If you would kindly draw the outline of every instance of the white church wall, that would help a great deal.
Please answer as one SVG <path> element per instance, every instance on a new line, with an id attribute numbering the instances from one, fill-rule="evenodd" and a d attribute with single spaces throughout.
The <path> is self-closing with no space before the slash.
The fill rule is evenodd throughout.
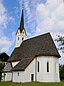
<path id="1" fill-rule="evenodd" d="M 25 70 L 25 82 L 31 82 L 31 75 L 34 74 L 33 81 L 35 81 L 35 58 Z"/>
<path id="2" fill-rule="evenodd" d="M 34 74 L 34 82 L 35 80 L 35 58 L 30 64 L 25 70 L 26 71 L 19 71 L 13 72 L 13 82 L 31 82 L 31 74 Z M 19 74 L 19 75 L 18 76 L 18 74 Z"/>
<path id="3" fill-rule="evenodd" d="M 49 56 L 41 56 L 37 58 L 37 61 L 39 61 L 39 72 L 37 72 L 37 81 L 44 82 L 59 82 L 60 81 L 59 76 L 59 62 L 57 57 Z M 47 62 L 49 62 L 49 72 L 47 72 Z M 55 62 L 57 66 L 55 68 Z M 56 73 L 55 71 L 56 69 Z"/>
<path id="4" fill-rule="evenodd" d="M 12 81 L 15 82 L 25 82 L 25 72 L 23 71 L 15 71 L 17 72 L 13 72 L 13 77 Z"/>
<path id="5" fill-rule="evenodd" d="M 54 58 L 54 63 L 55 61 L 54 66 L 55 64 L 54 69 L 55 69 L 54 76 L 55 81 L 58 82 L 60 81 L 59 72 L 59 59 L 58 58 Z"/>
<path id="6" fill-rule="evenodd" d="M 33 81 L 36 81 L 36 80 L 40 82 L 59 82 L 61 80 L 59 79 L 59 59 L 57 57 L 53 57 L 53 56 L 40 56 L 40 57 L 37 57 L 28 65 L 28 67 L 25 69 L 25 71 L 16 71 L 16 72 L 13 72 L 13 82 L 31 82 L 31 74 L 35 75 L 33 76 Z M 47 62 L 49 63 L 49 72 L 47 72 Z M 37 64 L 39 62 L 39 72 L 38 72 L 38 64 Z M 37 64 L 37 65 L 36 65 Z"/>
<path id="7" fill-rule="evenodd" d="M 12 79 L 12 73 L 10 72 L 4 73 L 5 75 L 3 82 L 4 81 L 11 81 Z"/>

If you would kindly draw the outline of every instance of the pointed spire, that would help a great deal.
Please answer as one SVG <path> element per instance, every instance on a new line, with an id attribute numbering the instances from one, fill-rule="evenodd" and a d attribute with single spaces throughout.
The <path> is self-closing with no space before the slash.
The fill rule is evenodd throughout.
<path id="1" fill-rule="evenodd" d="M 24 4 L 22 4 L 22 12 L 20 24 L 20 30 L 22 31 L 24 28 L 24 11 L 23 13 L 24 9 Z"/>
<path id="2" fill-rule="evenodd" d="M 22 13 L 20 23 L 20 25 L 16 33 L 16 35 L 19 29 L 20 31 L 21 34 L 24 29 L 25 35 L 26 33 L 24 26 L 24 2 L 22 2 Z"/>

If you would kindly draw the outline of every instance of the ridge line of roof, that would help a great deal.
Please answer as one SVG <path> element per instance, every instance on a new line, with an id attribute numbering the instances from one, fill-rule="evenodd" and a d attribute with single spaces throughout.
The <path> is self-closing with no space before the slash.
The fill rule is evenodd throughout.
<path id="1" fill-rule="evenodd" d="M 31 38 L 29 38 L 23 41 L 23 42 L 29 40 L 42 36 L 49 34 L 51 36 L 50 32 L 43 34 L 36 36 L 35 36 Z"/>

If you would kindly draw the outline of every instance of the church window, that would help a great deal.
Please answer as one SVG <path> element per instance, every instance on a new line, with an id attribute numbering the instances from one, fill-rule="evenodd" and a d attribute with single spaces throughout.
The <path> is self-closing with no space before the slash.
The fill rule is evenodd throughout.
<path id="1" fill-rule="evenodd" d="M 47 62 L 47 72 L 49 72 L 49 62 Z"/>
<path id="2" fill-rule="evenodd" d="M 23 36 L 22 39 L 23 40 L 24 40 Z"/>
<path id="3" fill-rule="evenodd" d="M 23 35 L 25 31 L 23 29 L 22 33 L 23 31 Z"/>
<path id="4" fill-rule="evenodd" d="M 19 36 L 18 39 L 19 41 Z"/>
<path id="5" fill-rule="evenodd" d="M 19 73 L 18 71 L 18 75 L 19 77 Z"/>
<path id="6" fill-rule="evenodd" d="M 39 60 L 38 62 L 38 73 L 39 71 Z"/>

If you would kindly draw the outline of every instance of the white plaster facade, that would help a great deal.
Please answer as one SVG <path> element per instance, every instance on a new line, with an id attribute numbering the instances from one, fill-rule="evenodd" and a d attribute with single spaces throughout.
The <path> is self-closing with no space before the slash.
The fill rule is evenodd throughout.
<path id="1" fill-rule="evenodd" d="M 43 57 L 39 57 L 38 56 L 37 61 L 39 61 L 40 65 L 40 70 L 41 71 L 37 72 L 37 81 L 44 82 L 59 82 L 60 81 L 59 76 L 59 59 L 57 57 L 49 56 L 41 56 Z M 47 61 L 49 64 L 49 72 L 47 72 Z"/>
<path id="2" fill-rule="evenodd" d="M 7 73 L 2 73 L 2 81 L 12 81 L 12 73 L 10 72 L 5 72 Z"/>
<path id="3" fill-rule="evenodd" d="M 15 82 L 31 82 L 31 74 L 34 74 L 33 79 L 33 81 L 46 82 L 59 82 L 60 81 L 59 74 L 59 59 L 57 57 L 49 56 L 41 56 L 39 57 L 35 57 L 35 58 L 28 66 L 25 70 L 26 71 L 17 71 L 13 72 L 13 76 L 12 81 Z M 49 62 L 49 72 L 47 72 L 47 62 Z M 39 62 L 39 71 L 38 73 L 38 69 L 37 62 Z"/>
<path id="4" fill-rule="evenodd" d="M 21 33 L 19 28 L 16 34 L 16 47 L 20 47 L 20 46 L 22 42 L 22 41 L 26 39 L 26 33 L 24 29 L 23 29 Z"/>
<path id="5" fill-rule="evenodd" d="M 19 71 L 13 72 L 13 80 L 11 81 L 16 82 L 30 82 L 31 80 L 31 74 L 34 74 L 35 76 L 35 59 L 34 59 L 25 70 L 26 71 Z M 34 80 L 35 82 L 35 78 L 34 76 Z M 19 72 L 19 76 L 18 74 Z"/>

